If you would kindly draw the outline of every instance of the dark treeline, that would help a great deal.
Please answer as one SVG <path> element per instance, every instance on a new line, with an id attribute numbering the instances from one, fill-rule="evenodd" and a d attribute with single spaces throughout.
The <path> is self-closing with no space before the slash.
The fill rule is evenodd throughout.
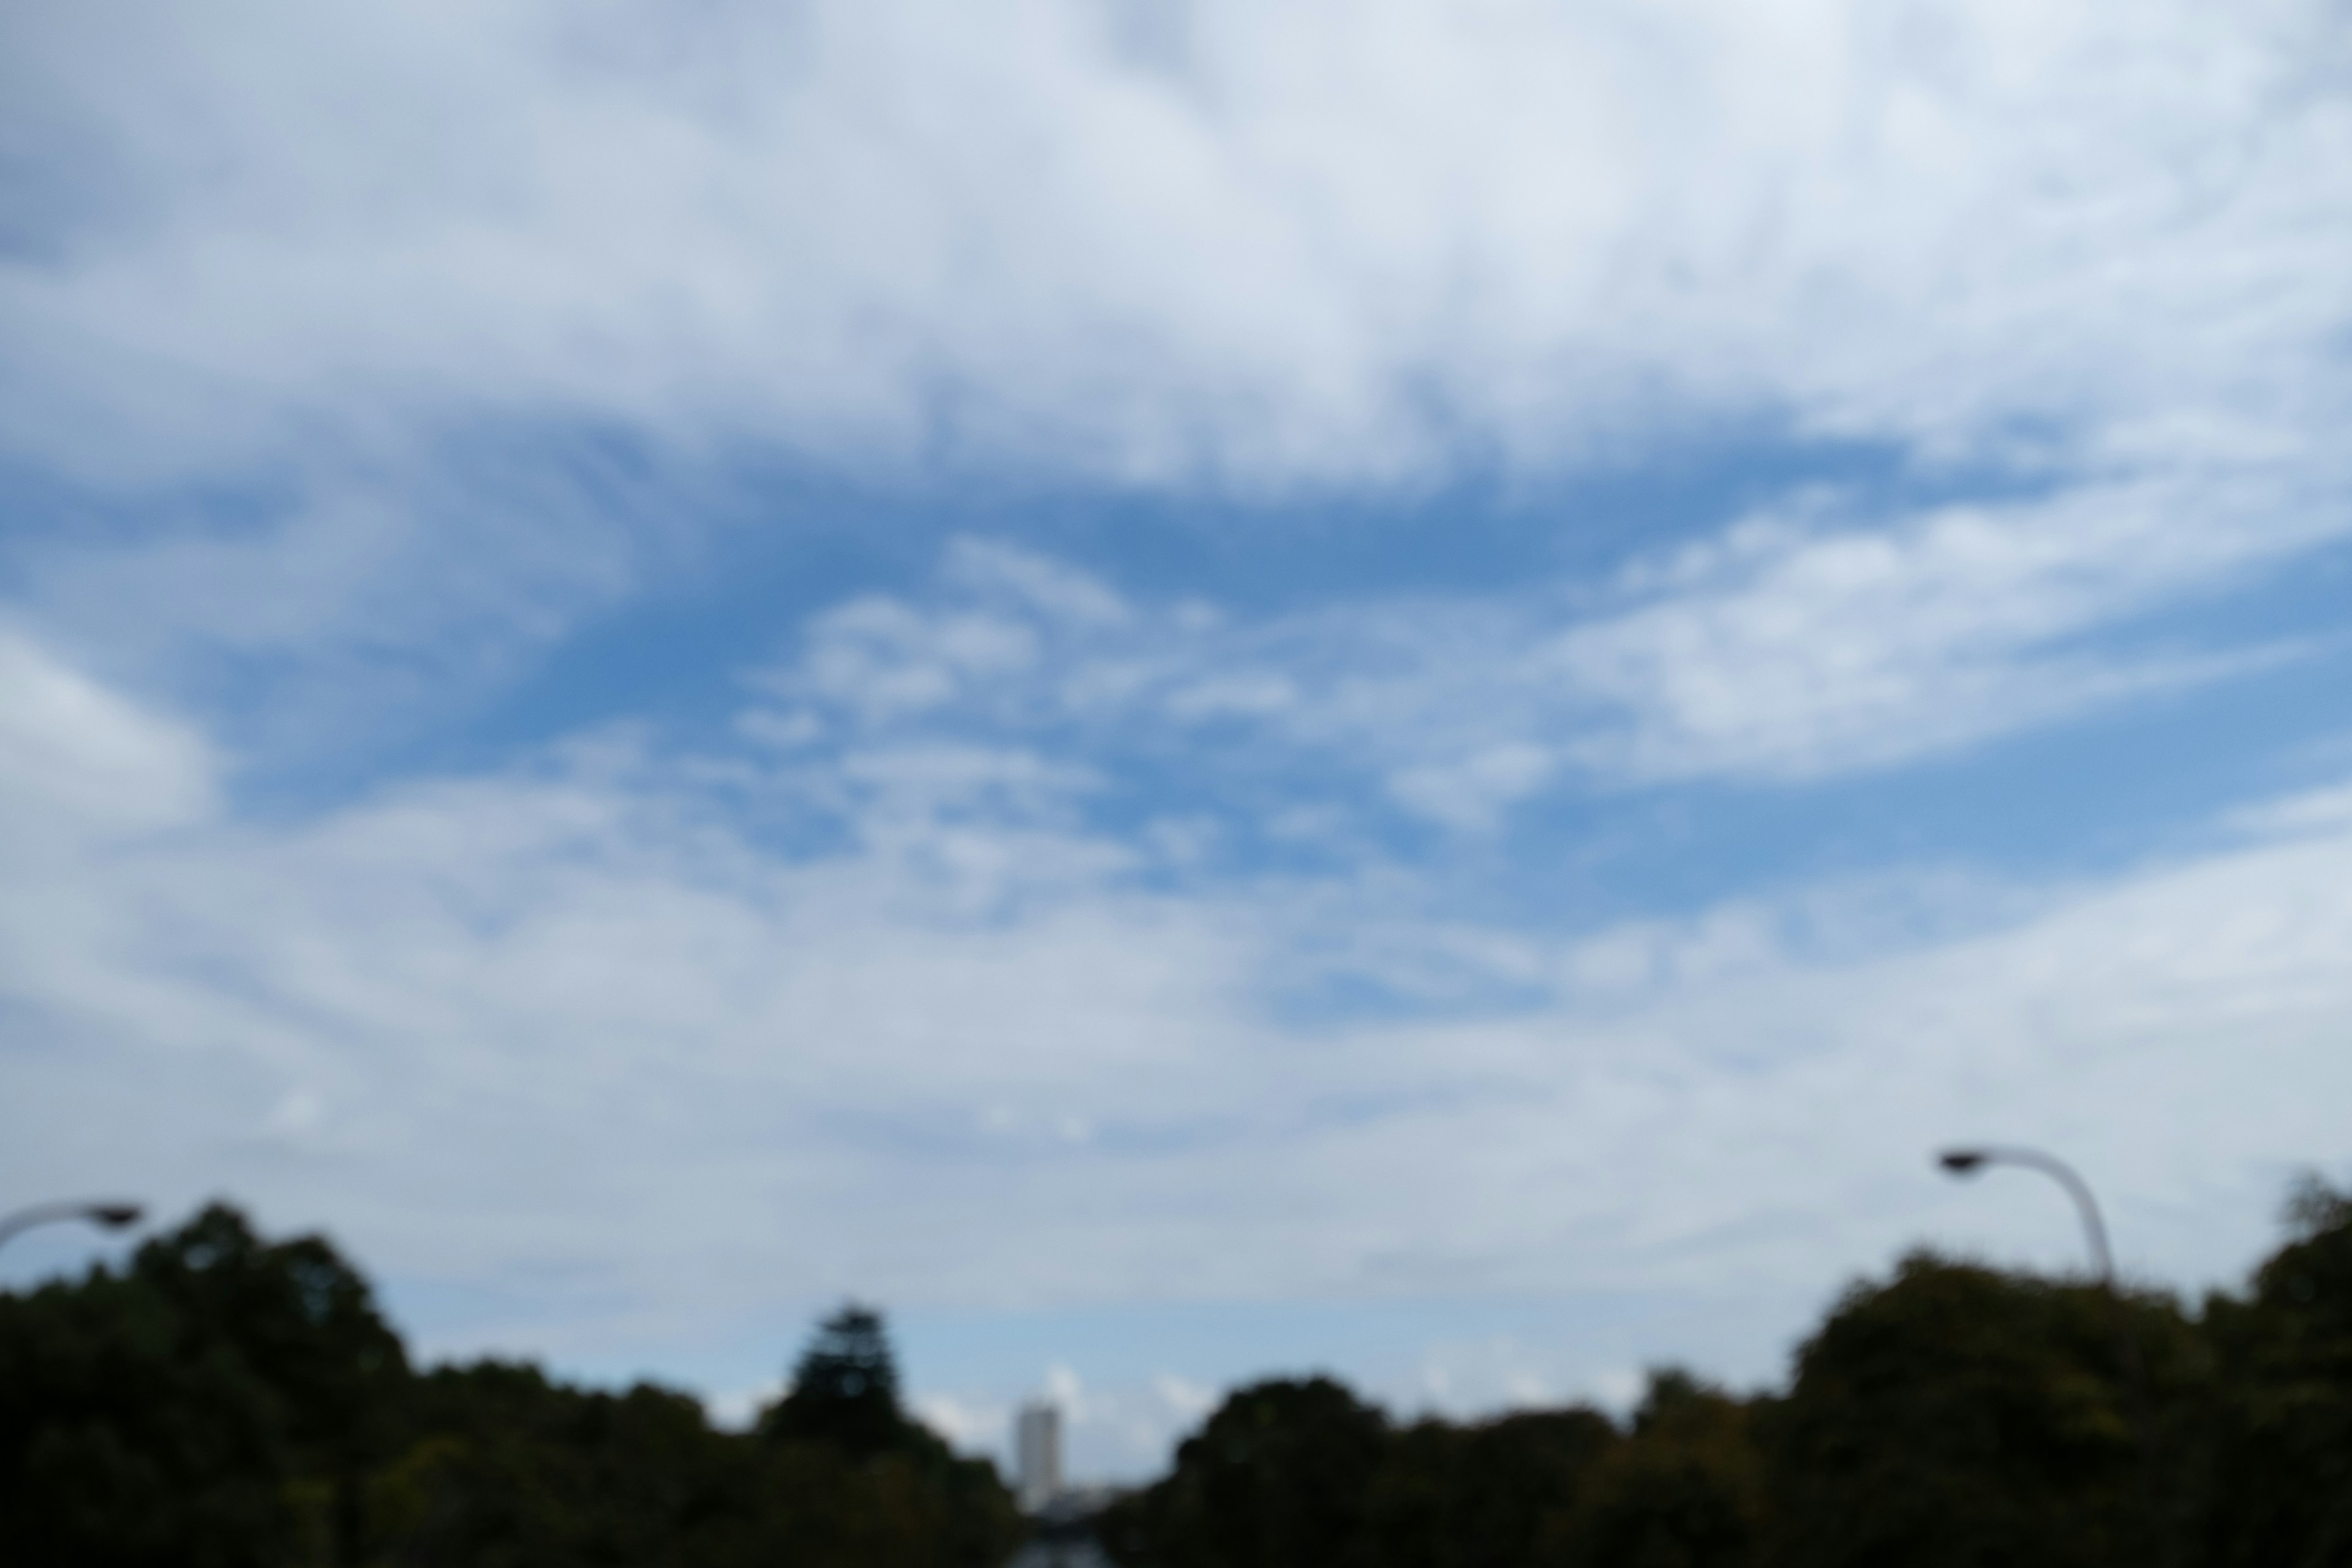
<path id="1" fill-rule="evenodd" d="M 2166 1295 L 2038 1279 L 1920 1255 L 1850 1292 L 1801 1349 L 1786 1391 L 1741 1396 L 1664 1371 L 1626 1422 L 1587 1408 L 1518 1413 L 1480 1424 L 1398 1423 L 1326 1377 L 1267 1382 L 1237 1392 L 1181 1445 L 1168 1476 L 1113 1505 L 1096 1523 L 1104 1546 L 1129 1568 L 2352 1568 L 2352 1200 L 2315 1184 L 2295 1204 L 2292 1236 L 2240 1294 L 2211 1296 L 2192 1311 Z M 8 1563 L 216 1568 L 617 1567 L 962 1568 L 1004 1563 L 1024 1528 L 992 1466 L 959 1457 L 905 1413 L 879 1317 L 847 1308 L 820 1327 L 781 1398 L 748 1434 L 716 1431 L 692 1397 L 646 1384 L 617 1394 L 565 1387 L 532 1366 L 493 1362 L 419 1371 L 375 1310 L 367 1284 L 320 1239 L 265 1243 L 230 1209 L 214 1207 L 113 1270 L 0 1299 L 0 1520 Z"/>
<path id="2" fill-rule="evenodd" d="M 1916 1254 L 1885 1281 L 1855 1286 L 1800 1351 L 1787 1392 L 1738 1397 L 1676 1372 L 1657 1372 L 1632 1420 L 1622 1425 L 1590 1408 L 1517 1414 L 1466 1426 L 1433 1420 L 1401 1426 L 1328 1378 L 1265 1382 L 1236 1392 L 1180 1447 L 1171 1475 L 1111 1507 L 1097 1525 L 1105 1546 L 1127 1568 L 2352 1568 L 2352 1200 L 2314 1184 L 2293 1205 L 2294 1234 L 2239 1296 L 2215 1295 L 2192 1314 L 2167 1295 L 2051 1281 Z"/>
<path id="3" fill-rule="evenodd" d="M 853 1307 L 828 1320 L 801 1359 L 791 1389 L 747 1435 L 715 1430 L 693 1397 L 646 1384 L 616 1394 L 566 1387 L 532 1366 L 495 1362 L 418 1371 L 374 1307 L 368 1285 L 321 1239 L 264 1243 L 234 1210 L 217 1206 L 141 1248 L 127 1268 L 0 1299 L 0 1561 L 25 1568 L 982 1568 L 1003 1562 L 1022 1537 L 1022 1521 L 991 1464 L 955 1457 L 940 1437 L 904 1415 L 880 1319 Z"/>

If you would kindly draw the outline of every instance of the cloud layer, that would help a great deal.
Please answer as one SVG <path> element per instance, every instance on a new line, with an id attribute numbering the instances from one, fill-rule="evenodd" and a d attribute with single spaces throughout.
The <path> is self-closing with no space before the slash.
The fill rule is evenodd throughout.
<path id="1" fill-rule="evenodd" d="M 114 479 L 476 417 L 614 419 L 691 446 L 751 437 L 823 455 L 940 451 L 1150 479 L 1208 473 L 1249 485 L 1412 477 L 1470 442 L 1541 468 L 1668 422 L 1754 413 L 1964 457 L 2030 449 L 2111 459 L 2324 429 L 2343 395 L 2326 342 L 2342 320 L 2344 102 L 2323 88 L 2343 37 L 2326 5 L 1804 4 L 1763 16 L 1728 5 L 1313 8 L 1035 0 L 981 16 L 950 5 L 663 7 L 508 1 L 308 16 L 262 3 L 155 13 L 129 37 L 69 6 L 19 7 L 9 24 L 13 139 L 31 170 L 0 290 L 16 360 L 0 436 Z"/>
<path id="2" fill-rule="evenodd" d="M 1869 1264 L 1923 1227 L 1990 1239 L 2003 1211 L 1966 1218 L 1914 1170 L 1936 1142 L 1992 1131 L 2063 1144 L 2117 1194 L 2130 1266 L 2198 1279 L 2234 1268 L 2285 1149 L 2333 1148 L 2352 926 L 2352 843 L 2327 794 L 2279 805 L 2245 837 L 2095 885 L 2033 889 L 1954 939 L 1891 931 L 1843 956 L 1802 937 L 1821 915 L 1756 901 L 1551 938 L 1433 919 L 1405 875 L 1155 891 L 1139 844 L 1108 840 L 1038 805 L 1035 773 L 988 758 L 921 759 L 853 807 L 854 840 L 813 857 L 762 852 L 712 805 L 708 778 L 610 743 L 497 779 L 404 787 L 322 820 L 273 830 L 222 816 L 188 740 L 17 646 L 14 730 L 43 742 L 12 752 L 8 989 L 47 1047 L 16 1053 L 18 1098 L 58 1110 L 11 1137 L 10 1179 L 122 1185 L 184 1200 L 225 1184 L 290 1222 L 326 1217 L 394 1277 L 467 1279 L 544 1295 L 535 1332 L 563 1340 L 733 1332 L 772 1305 L 858 1289 L 911 1307 L 1721 1288 L 1727 1279 L 1788 1296 Z M 1273 1004 L 1350 939 L 1383 929 L 1397 948 L 1488 970 L 1526 999 L 1499 1014 L 1297 1025 Z M 109 795 L 59 788 L 94 756 L 108 759 Z"/>

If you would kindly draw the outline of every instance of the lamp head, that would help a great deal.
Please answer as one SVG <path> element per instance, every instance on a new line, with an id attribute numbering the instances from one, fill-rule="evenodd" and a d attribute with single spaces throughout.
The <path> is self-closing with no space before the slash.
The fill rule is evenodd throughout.
<path id="1" fill-rule="evenodd" d="M 144 1213 L 141 1205 L 131 1203 L 109 1203 L 91 1205 L 88 1213 L 95 1222 L 110 1229 L 120 1229 L 136 1224 Z"/>
<path id="2" fill-rule="evenodd" d="M 1938 1154 L 1938 1163 L 1949 1173 L 1961 1177 L 1972 1175 L 1986 1163 L 1988 1156 L 1983 1151 L 1971 1149 L 1951 1149 Z"/>

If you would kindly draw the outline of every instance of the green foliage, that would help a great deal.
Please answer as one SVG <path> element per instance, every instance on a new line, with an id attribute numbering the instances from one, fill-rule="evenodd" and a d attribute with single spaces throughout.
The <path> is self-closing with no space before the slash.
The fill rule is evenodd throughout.
<path id="1" fill-rule="evenodd" d="M 909 1454 L 858 1455 L 823 1442 L 762 1443 L 711 1430 L 690 1397 L 643 1384 L 617 1395 L 551 1385 L 536 1369 L 488 1363 L 435 1373 L 425 1383 L 421 1438 L 400 1462 L 379 1474 L 371 1500 L 378 1560 L 387 1565 L 464 1563 L 487 1568 L 557 1568 L 609 1563 L 717 1568 L 782 1562 L 843 1568 L 946 1568 L 1002 1561 L 1018 1534 L 1009 1506 L 987 1512 L 985 1494 L 944 1484 L 939 1471 Z"/>
<path id="2" fill-rule="evenodd" d="M 821 1516 L 804 1511 L 781 1527 L 802 1560 L 852 1564 L 931 1562 L 959 1564 L 993 1563 L 1009 1554 L 1023 1534 L 1022 1518 L 991 1463 L 957 1458 L 939 1436 L 905 1414 L 899 1403 L 899 1379 L 881 1317 L 875 1310 L 851 1303 L 823 1321 L 798 1362 L 786 1396 L 763 1412 L 757 1427 L 769 1450 L 767 1468 L 807 1474 L 807 1482 L 783 1487 L 773 1495 L 833 1499 L 835 1506 Z M 871 1535 L 883 1523 L 911 1534 L 896 1548 Z"/>
<path id="3" fill-rule="evenodd" d="M 2036 1279 L 1920 1255 L 1849 1292 L 1801 1351 L 1786 1395 L 1741 1399 L 1667 1370 L 1623 1426 L 1584 1408 L 1400 1426 L 1328 1377 L 1264 1382 L 1237 1391 L 1179 1447 L 1170 1475 L 1111 1508 L 1098 1522 L 1103 1543 L 1129 1568 L 2332 1568 L 2352 1563 L 2352 1197 L 2311 1183 L 2294 1199 L 2288 1238 L 2240 1296 L 2215 1295 L 2193 1319 L 2168 1297 Z M 692 1397 L 645 1384 L 617 1394 L 562 1385 L 533 1366 L 492 1362 L 414 1373 L 360 1276 L 318 1237 L 266 1243 L 233 1210 L 215 1205 L 114 1269 L 0 1300 L 0 1506 L 12 1568 L 989 1568 L 1011 1555 L 1024 1524 L 990 1464 L 961 1458 L 900 1407 L 897 1368 L 879 1313 L 849 1305 L 817 1326 L 787 1392 L 747 1435 L 716 1431 Z"/>
<path id="4" fill-rule="evenodd" d="M 824 1321 L 798 1362 L 788 1394 L 762 1415 L 761 1430 L 772 1438 L 824 1441 L 863 1456 L 901 1447 L 909 1437 L 900 1407 L 898 1373 L 878 1312 L 851 1302 Z"/>
<path id="5" fill-rule="evenodd" d="M 11 1568 L 990 1568 L 1020 1540 L 1020 1518 L 989 1463 L 962 1459 L 900 1410 L 879 1315 L 831 1320 L 818 1334 L 794 1392 L 818 1420 L 757 1437 L 715 1431 L 691 1397 L 644 1384 L 615 1394 L 553 1384 L 535 1367 L 491 1362 L 414 1374 L 360 1276 L 317 1237 L 266 1245 L 233 1210 L 216 1205 L 141 1250 L 128 1269 L 0 1299 L 0 1508 Z M 853 1387 L 844 1356 L 877 1373 Z"/>
<path id="6" fill-rule="evenodd" d="M 0 1515 L 8 1521 L 14 1561 L 27 1563 L 233 1565 L 349 1551 L 356 1539 L 362 1476 L 386 1442 L 385 1403 L 407 1371 L 399 1343 L 374 1310 L 366 1284 L 318 1238 L 265 1246 L 234 1211 L 215 1205 L 175 1234 L 145 1245 L 122 1276 L 98 1269 L 80 1286 L 51 1285 L 27 1297 L 0 1297 Z"/>
<path id="7" fill-rule="evenodd" d="M 1295 1564 L 1347 1564 L 1360 1568 L 1507 1568 L 1555 1562 L 1567 1548 L 1579 1497 L 1618 1436 L 1605 1416 L 1588 1409 L 1523 1413 L 1465 1427 L 1431 1419 L 1400 1429 L 1328 1378 L 1263 1383 L 1235 1392 L 1180 1449 L 1171 1477 L 1108 1510 L 1098 1528 L 1105 1545 L 1119 1562 L 1143 1568 L 1288 1568 Z"/>
<path id="8" fill-rule="evenodd" d="M 1566 1561 L 1620 1568 L 1738 1568 L 1755 1560 L 1766 1510 L 1762 1460 L 1753 1439 L 1750 1406 L 1676 1370 L 1654 1371 L 1646 1397 L 1635 1413 L 1632 1433 L 1601 1454 L 1570 1520 Z"/>
<path id="9" fill-rule="evenodd" d="M 1384 1568 L 1510 1568 L 1558 1559 L 1570 1535 L 1575 1510 L 1599 1461 L 1618 1440 L 1613 1426 L 1596 1410 L 1576 1409 L 1519 1413 L 1469 1426 L 1426 1419 L 1397 1434 L 1372 1485 L 1370 1561 Z"/>
<path id="10" fill-rule="evenodd" d="M 2315 1181 L 2305 1183 L 2289 1207 L 2292 1240 L 2259 1269 L 2249 1301 L 2219 1299 L 2208 1305 L 2209 1331 L 2224 1368 L 2217 1500 L 2206 1547 L 2214 1568 L 2312 1568 L 2352 1563 L 2352 1198 Z"/>
<path id="11" fill-rule="evenodd" d="M 1286 1568 L 1309 1562 L 1341 1568 L 1371 1563 L 1370 1489 L 1390 1446 L 1386 1417 L 1328 1377 L 1265 1382 L 1236 1391 L 1177 1452 L 1173 1474 L 1114 1513 L 1106 1525 L 1107 1544 L 1122 1561 L 1156 1568 Z"/>
<path id="12" fill-rule="evenodd" d="M 1738 1399 L 1675 1371 L 1654 1373 L 1647 1396 L 1622 1430 L 1591 1411 L 1534 1412 L 1468 1427 L 1429 1419 L 1397 1429 L 1328 1380 L 1263 1384 L 1237 1394 L 1180 1448 L 1171 1475 L 1108 1511 L 1104 1542 L 1129 1568 L 1339 1563 L 1368 1568 L 2343 1568 L 2352 1553 L 2352 1201 L 2324 1192 L 2299 1200 L 2295 1236 L 2257 1275 L 2250 1300 L 2216 1299 L 2199 1321 L 2165 1296 L 2035 1279 L 1921 1255 L 1849 1293 L 1801 1351 L 1785 1396 Z"/>
<path id="13" fill-rule="evenodd" d="M 1019 1514 L 988 1462 L 961 1459 L 898 1406 L 896 1373 L 879 1314 L 852 1308 L 821 1326 L 788 1397 L 765 1414 L 757 1437 L 714 1432 L 691 1397 L 643 1384 L 617 1395 L 551 1384 L 536 1368 L 493 1363 L 441 1370 L 415 1381 L 407 1404 L 414 1447 L 378 1477 L 372 1497 L 374 1562 L 394 1565 L 544 1568 L 614 1564 L 721 1568 L 784 1563 L 813 1568 L 978 1568 L 1003 1562 L 1021 1538 Z"/>
<path id="14" fill-rule="evenodd" d="M 672 1550 L 700 1516 L 723 1510 L 728 1437 L 709 1429 L 699 1405 L 689 1397 L 642 1384 L 618 1395 L 555 1386 L 534 1367 L 486 1363 L 467 1368 L 437 1370 L 411 1389 L 405 1418 L 412 1438 L 402 1456 L 375 1475 L 368 1501 L 373 1557 L 388 1563 L 550 1564 L 680 1560 Z"/>
<path id="15" fill-rule="evenodd" d="M 2180 1361 L 2188 1327 L 2168 1301 L 2120 1300 L 2101 1288 L 2052 1283 L 1915 1255 L 1886 1286 L 1856 1289 L 1800 1352 L 1795 1385 L 1773 1421 L 1770 1445 L 1785 1550 L 1790 1560 L 1832 1567 L 1879 1563 L 2063 1565 L 2146 1561 L 2157 1543 L 2147 1510 L 2153 1500 L 2131 1382 L 2130 1342 L 2168 1364 Z"/>

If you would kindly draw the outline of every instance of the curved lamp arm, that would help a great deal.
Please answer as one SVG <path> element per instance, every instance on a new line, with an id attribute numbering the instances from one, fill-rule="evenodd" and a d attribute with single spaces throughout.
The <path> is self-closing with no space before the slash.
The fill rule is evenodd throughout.
<path id="1" fill-rule="evenodd" d="M 144 1213 L 140 1204 L 117 1202 L 65 1201 L 30 1206 L 0 1218 L 0 1246 L 23 1231 L 47 1223 L 81 1219 L 110 1230 L 118 1230 L 137 1223 Z"/>
<path id="2" fill-rule="evenodd" d="M 1938 1164 L 1955 1176 L 1967 1177 L 1991 1164 L 2012 1164 L 2036 1170 L 2053 1178 L 2070 1194 L 2080 1213 L 2095 1270 L 2100 1279 L 2112 1288 L 2116 1279 L 2104 1220 L 2090 1187 L 2070 1166 L 2052 1154 L 2026 1147 L 1996 1145 L 1947 1150 L 1937 1156 Z"/>

